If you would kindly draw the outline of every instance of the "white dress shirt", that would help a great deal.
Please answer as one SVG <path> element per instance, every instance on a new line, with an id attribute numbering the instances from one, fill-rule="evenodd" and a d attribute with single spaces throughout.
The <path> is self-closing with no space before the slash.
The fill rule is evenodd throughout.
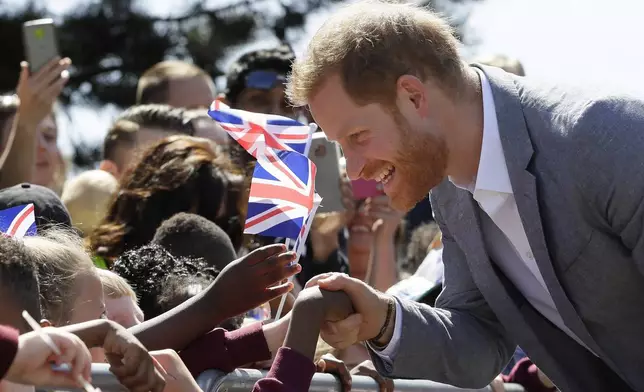
<path id="1" fill-rule="evenodd" d="M 465 187 L 454 184 L 470 191 L 474 199 L 485 213 L 481 215 L 481 228 L 486 249 L 491 258 L 537 311 L 581 345 L 588 348 L 564 323 L 546 286 L 530 247 L 527 236 L 520 218 L 512 188 L 500 136 L 492 92 L 487 78 L 483 72 L 477 69 L 482 85 L 484 124 L 482 145 L 478 171 L 474 186 Z M 393 337 L 388 345 L 380 351 L 371 346 L 375 353 L 383 359 L 386 367 L 390 368 L 398 349 L 402 328 L 402 318 L 400 305 L 396 302 L 396 313 Z"/>

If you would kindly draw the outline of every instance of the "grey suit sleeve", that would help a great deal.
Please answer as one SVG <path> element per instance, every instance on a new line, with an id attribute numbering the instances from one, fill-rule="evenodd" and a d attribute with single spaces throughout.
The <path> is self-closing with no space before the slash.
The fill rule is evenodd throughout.
<path id="1" fill-rule="evenodd" d="M 371 352 L 372 360 L 380 373 L 391 377 L 402 378 L 427 379 L 466 388 L 483 388 L 500 373 L 512 355 L 515 346 L 504 338 L 505 331 L 473 282 L 463 253 L 459 247 L 450 237 L 446 228 L 440 224 L 443 235 L 444 288 L 437 300 L 436 309 L 427 305 L 405 300 L 399 300 L 402 310 L 402 333 L 398 348 L 391 367 L 385 365 L 380 357 Z M 440 218 L 435 210 L 436 219 L 440 223 Z"/>
<path id="2" fill-rule="evenodd" d="M 614 233 L 631 252 L 640 272 L 644 274 L 644 100 L 624 97 L 611 97 L 591 103 L 579 118 L 573 130 L 577 156 L 574 162 L 574 173 L 581 196 L 588 202 L 594 215 Z"/>

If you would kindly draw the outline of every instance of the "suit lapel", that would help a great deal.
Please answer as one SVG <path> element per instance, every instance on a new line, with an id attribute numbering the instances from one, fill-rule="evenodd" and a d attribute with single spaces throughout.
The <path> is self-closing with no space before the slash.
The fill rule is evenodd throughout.
<path id="1" fill-rule="evenodd" d="M 499 272 L 494 269 L 486 250 L 481 231 L 479 208 L 468 191 L 455 188 L 456 196 L 455 208 L 451 209 L 452 214 L 457 214 L 456 218 L 451 216 L 448 221 L 458 221 L 460 230 L 451 234 L 454 238 L 465 255 L 475 284 L 503 325 L 507 326 L 511 336 L 523 345 L 531 347 L 533 355 L 543 358 L 546 354 L 537 338 L 523 317 L 516 303 L 509 294 L 507 289 L 499 277 Z M 540 349 L 540 353 L 533 352 Z"/>
<path id="2" fill-rule="evenodd" d="M 534 152 L 523 114 L 523 109 L 520 104 L 517 90 L 512 79 L 497 71 L 486 67 L 482 68 L 488 77 L 493 93 L 500 135 L 513 190 L 520 217 L 532 251 L 549 292 L 565 324 L 592 350 L 601 357 L 601 350 L 591 336 L 563 289 L 555 273 L 547 246 L 542 226 L 537 195 L 537 187 L 536 178 L 527 169 Z"/>

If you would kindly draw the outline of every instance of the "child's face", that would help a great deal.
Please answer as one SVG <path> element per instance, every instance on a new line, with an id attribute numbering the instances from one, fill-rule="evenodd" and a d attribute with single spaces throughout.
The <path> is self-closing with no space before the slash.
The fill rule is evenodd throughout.
<path id="1" fill-rule="evenodd" d="M 76 282 L 78 295 L 75 299 L 70 318 L 69 324 L 75 324 L 94 320 L 105 317 L 106 310 L 102 284 L 97 274 L 94 272 L 80 275 L 79 275 Z"/>
<path id="2" fill-rule="evenodd" d="M 113 298 L 106 297 L 105 302 L 108 319 L 117 323 L 126 328 L 128 328 L 142 323 L 144 319 L 144 314 L 140 308 L 130 296 L 121 296 L 123 297 Z"/>

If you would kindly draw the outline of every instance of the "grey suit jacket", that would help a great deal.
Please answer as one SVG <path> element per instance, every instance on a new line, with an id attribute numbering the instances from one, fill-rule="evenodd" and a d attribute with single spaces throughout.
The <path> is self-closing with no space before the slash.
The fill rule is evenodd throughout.
<path id="1" fill-rule="evenodd" d="M 594 94 L 548 86 L 492 68 L 480 66 L 488 77 L 492 88 L 502 142 L 513 189 L 520 216 L 541 273 L 565 323 L 597 356 L 582 347 L 537 312 L 497 268 L 486 251 L 479 223 L 481 211 L 469 192 L 459 189 L 446 180 L 431 191 L 432 208 L 443 233 L 445 284 L 435 308 L 399 299 L 403 311 L 402 339 L 392 367 L 388 367 L 372 352 L 372 357 L 380 372 L 402 378 L 424 378 L 463 387 L 484 387 L 500 372 L 517 344 L 564 391 L 644 391 L 644 101 L 627 96 Z"/>

